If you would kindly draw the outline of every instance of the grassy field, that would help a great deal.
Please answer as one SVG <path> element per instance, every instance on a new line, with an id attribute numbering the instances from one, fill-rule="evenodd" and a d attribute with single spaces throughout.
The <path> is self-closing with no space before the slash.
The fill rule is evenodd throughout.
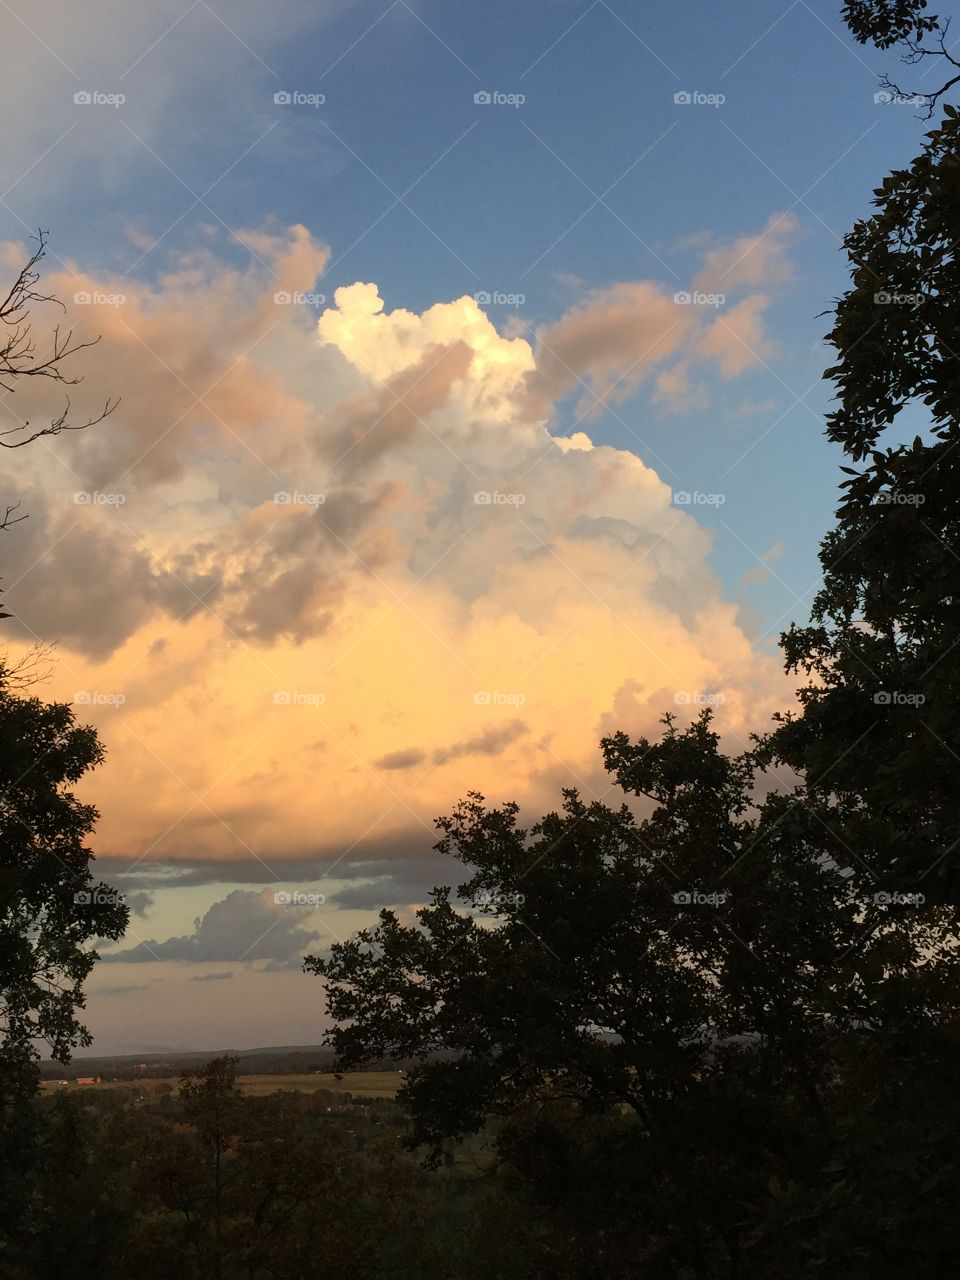
<path id="1" fill-rule="evenodd" d="M 321 1089 L 350 1093 L 357 1096 L 393 1098 L 400 1084 L 401 1078 L 400 1072 L 359 1072 L 340 1079 L 331 1074 L 289 1074 L 237 1075 L 237 1083 L 244 1093 L 253 1096 L 264 1096 L 280 1091 L 314 1092 Z M 105 1081 L 95 1086 L 70 1084 L 69 1091 L 76 1092 L 93 1087 L 102 1089 L 127 1088 L 143 1082 L 149 1092 L 151 1087 L 163 1083 L 170 1085 L 176 1091 L 179 1084 L 179 1076 L 138 1080 Z M 54 1082 L 46 1081 L 43 1092 L 55 1092 L 58 1086 Z"/>

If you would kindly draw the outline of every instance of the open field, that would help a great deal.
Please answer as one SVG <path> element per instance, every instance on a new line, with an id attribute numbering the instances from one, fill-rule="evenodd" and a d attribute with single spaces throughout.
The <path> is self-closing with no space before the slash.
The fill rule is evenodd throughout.
<path id="1" fill-rule="evenodd" d="M 348 1093 L 358 1096 L 392 1098 L 401 1084 L 401 1073 L 394 1071 L 380 1072 L 359 1072 L 339 1079 L 331 1074 L 277 1074 L 237 1075 L 236 1082 L 246 1095 L 264 1096 L 280 1091 L 313 1092 L 322 1089 Z M 164 1083 L 169 1085 L 176 1091 L 179 1085 L 179 1075 L 167 1077 L 105 1081 L 97 1085 L 69 1085 L 69 1091 L 76 1092 L 92 1088 L 107 1089 L 127 1088 L 140 1084 L 145 1085 L 149 1091 L 152 1087 Z M 55 1081 L 44 1081 L 44 1092 L 55 1092 L 58 1087 Z"/>

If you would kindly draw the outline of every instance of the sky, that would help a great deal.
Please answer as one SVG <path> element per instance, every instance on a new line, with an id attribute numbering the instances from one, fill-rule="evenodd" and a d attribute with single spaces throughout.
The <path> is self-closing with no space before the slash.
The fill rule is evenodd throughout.
<path id="1" fill-rule="evenodd" d="M 833 2 L 650 5 L 578 0 L 502 3 L 126 0 L 6 0 L 0 7 L 5 117 L 17 124 L 0 135 L 0 270 L 13 279 L 39 227 L 51 232 L 42 283 L 67 309 L 39 308 L 37 337 L 59 322 L 99 344 L 76 355 L 75 418 L 121 400 L 106 422 L 0 458 L 3 489 L 30 515 L 4 538 L 8 657 L 43 641 L 57 644 L 44 696 L 68 701 L 101 735 L 108 759 L 78 790 L 102 812 L 93 841 L 97 872 L 124 894 L 133 912 L 125 940 L 101 946 L 85 1016 L 100 1054 L 319 1042 L 325 1029 L 322 986 L 300 963 L 392 907 L 409 920 L 434 885 L 464 878 L 433 855 L 434 822 L 471 789 L 534 817 L 557 806 L 564 785 L 619 803 L 600 765 L 599 738 L 618 729 L 651 735 L 667 710 L 683 723 L 708 704 L 732 750 L 793 699 L 776 644 L 781 629 L 806 617 L 819 580 L 817 549 L 835 505 L 839 458 L 823 437 L 830 304 L 846 287 L 842 239 L 887 171 L 915 155 L 926 126 L 911 104 L 877 101 L 879 76 L 895 59 L 854 45 Z M 62 402 L 34 381 L 0 398 L 5 429 L 55 416 Z"/>

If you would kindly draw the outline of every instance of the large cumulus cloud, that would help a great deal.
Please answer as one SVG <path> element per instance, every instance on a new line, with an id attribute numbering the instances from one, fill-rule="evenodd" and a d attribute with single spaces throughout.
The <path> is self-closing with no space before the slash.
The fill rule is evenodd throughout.
<path id="1" fill-rule="evenodd" d="M 593 403 L 646 387 L 652 400 L 738 375 L 765 350 L 765 301 L 782 275 L 787 224 L 707 251 L 699 284 L 726 285 L 730 304 L 716 313 L 677 303 L 656 281 L 628 281 L 589 295 L 562 318 L 521 335 L 502 333 L 471 297 L 440 302 L 419 313 L 388 306 L 370 282 L 340 288 L 321 314 L 274 299 L 277 291 L 311 290 L 328 254 L 303 228 L 249 234 L 277 275 L 225 265 L 208 246 L 152 285 L 126 284 L 123 306 L 91 308 L 86 323 L 104 332 L 87 379 L 124 395 L 123 410 L 97 430 L 22 456 L 37 532 L 21 542 L 22 569 L 9 594 L 23 637 L 62 639 L 55 693 L 86 692 L 83 715 L 97 721 L 111 756 L 96 782 L 102 851 L 126 858 L 251 861 L 264 884 L 291 850 L 348 861 L 355 849 L 433 841 L 432 819 L 469 787 L 541 806 L 572 780 L 600 794 L 596 739 L 620 715 L 647 733 L 683 692 L 689 709 L 700 692 L 718 693 L 720 727 L 742 734 L 785 700 L 775 663 L 758 658 L 707 562 L 710 538 L 641 455 L 595 443 L 582 428 L 564 439 L 553 434 L 556 399 L 569 393 Z M 121 504 L 73 502 L 80 489 L 124 496 Z M 92 291 L 110 292 L 116 281 L 84 276 Z"/>

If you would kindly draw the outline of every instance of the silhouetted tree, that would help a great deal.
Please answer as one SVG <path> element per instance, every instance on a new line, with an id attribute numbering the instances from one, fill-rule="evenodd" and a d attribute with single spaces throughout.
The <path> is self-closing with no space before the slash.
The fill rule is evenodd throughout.
<path id="1" fill-rule="evenodd" d="M 846 239 L 853 285 L 839 301 L 830 338 L 840 357 L 828 374 L 837 384 L 839 405 L 828 419 L 828 432 L 849 458 L 837 522 L 820 550 L 825 580 L 809 626 L 794 627 L 782 638 L 788 669 L 810 677 L 800 694 L 803 713 L 786 721 L 770 742 L 771 756 L 802 772 L 841 855 L 875 876 L 877 888 L 925 894 L 927 898 L 957 905 L 960 888 L 960 646 L 960 341 L 957 242 L 960 231 L 960 119 L 948 105 L 945 120 L 910 167 L 890 174 L 876 194 L 876 214 L 855 226 Z M 904 442 L 898 416 L 910 405 L 922 433 Z"/>
<path id="2" fill-rule="evenodd" d="M 466 862 L 473 874 L 457 891 L 479 916 L 457 909 L 449 889 L 439 889 L 412 927 L 385 910 L 379 924 L 306 963 L 325 980 L 338 1062 L 346 1070 L 388 1056 L 419 1058 L 398 1095 L 413 1115 L 413 1143 L 426 1143 L 438 1159 L 446 1143 L 504 1117 L 500 1152 L 570 1216 L 579 1194 L 577 1249 L 594 1261 L 581 1275 L 634 1275 L 639 1250 L 650 1276 L 802 1275 L 820 1254 L 825 1224 L 844 1217 L 844 1274 L 867 1275 L 886 1258 L 906 1265 L 918 1246 L 900 1230 L 858 1225 L 850 1156 L 867 1145 L 885 1108 L 945 1094 L 960 1002 L 951 914 L 931 906 L 921 917 L 867 893 L 862 879 L 831 859 L 832 839 L 801 790 L 757 799 L 758 767 L 754 755 L 724 756 L 706 714 L 682 732 L 670 720 L 657 743 L 618 735 L 604 742 L 605 760 L 623 788 L 653 807 L 644 818 L 566 793 L 564 807 L 526 832 L 518 827 L 516 805 L 489 810 L 473 795 L 441 823 L 440 851 Z M 956 1107 L 935 1117 L 918 1107 L 915 1132 L 889 1135 L 907 1169 L 923 1146 L 960 1140 L 960 1117 Z M 960 1187 L 952 1175 L 938 1192 L 944 1227 L 918 1253 L 931 1268 L 960 1243 L 944 1206 Z M 901 1210 L 921 1208 L 913 1176 L 902 1171 L 883 1186 Z M 891 1224 L 894 1205 L 876 1208 Z"/>
<path id="3" fill-rule="evenodd" d="M 91 852 L 85 843 L 98 814 L 91 805 L 80 803 L 68 788 L 102 760 L 102 749 L 92 728 L 76 725 L 71 707 L 19 696 L 7 689 L 0 670 L 0 1148 L 0 1215 L 13 1214 L 24 1193 L 24 1175 L 32 1156 L 33 1097 L 37 1088 L 38 1044 L 45 1044 L 55 1059 L 66 1060 L 73 1048 L 91 1041 L 77 1014 L 84 1004 L 83 984 L 97 958 L 91 944 L 97 937 L 116 939 L 124 933 L 129 911 L 112 887 L 94 880 L 90 869 Z"/>
<path id="4" fill-rule="evenodd" d="M 38 268 L 45 256 L 48 233 L 41 229 L 36 238 L 37 246 L 0 302 L 0 389 L 13 394 L 26 379 L 44 379 L 65 388 L 78 384 L 82 378 L 68 374 L 66 364 L 74 354 L 99 343 L 99 338 L 83 342 L 74 342 L 72 329 L 62 333 L 59 326 L 54 325 L 47 344 L 39 351 L 33 335 L 33 321 L 37 307 L 50 304 L 63 309 L 63 304 L 56 296 L 38 291 L 40 276 Z M 29 420 L 23 420 L 16 426 L 0 430 L 0 447 L 7 449 L 21 448 L 43 437 L 55 436 L 68 431 L 82 430 L 103 420 L 113 412 L 119 401 L 107 399 L 100 413 L 79 422 L 70 421 L 70 395 L 65 394 L 62 410 L 42 426 L 33 426 Z M 7 530 L 27 516 L 19 513 L 20 501 L 7 501 L 0 512 L 0 531 Z M 4 404 L 8 414 L 17 417 L 9 396 Z M 0 618 L 11 615 L 0 611 Z"/>
<path id="5" fill-rule="evenodd" d="M 925 108 L 927 118 L 931 117 L 937 104 L 950 89 L 960 81 L 960 62 L 954 57 L 949 41 L 950 20 L 927 12 L 928 0 L 850 0 L 842 9 L 842 17 L 858 42 L 862 44 L 872 43 L 878 48 L 884 50 L 899 46 L 902 50 L 901 60 L 909 67 L 927 63 L 930 59 L 941 62 L 946 68 L 946 79 L 932 89 L 902 88 L 885 73 L 881 78 L 881 83 L 891 96 L 913 99 Z"/>

